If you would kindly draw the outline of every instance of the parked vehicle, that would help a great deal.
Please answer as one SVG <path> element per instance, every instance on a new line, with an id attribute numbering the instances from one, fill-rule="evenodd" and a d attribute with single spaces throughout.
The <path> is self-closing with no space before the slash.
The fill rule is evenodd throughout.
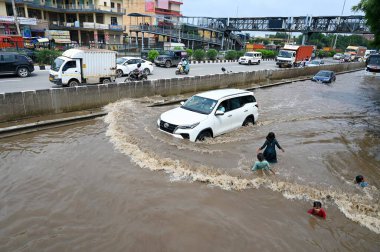
<path id="1" fill-rule="evenodd" d="M 366 71 L 369 73 L 380 73 L 380 54 L 374 54 L 369 56 L 366 61 Z"/>
<path id="2" fill-rule="evenodd" d="M 14 52 L 6 52 L 0 51 L 0 74 L 16 74 L 20 77 L 24 78 L 30 76 L 30 73 L 34 71 L 34 67 L 32 59 L 31 59 L 27 56 Z"/>
<path id="3" fill-rule="evenodd" d="M 341 53 L 336 53 L 335 55 L 334 53 L 333 59 L 336 60 L 340 60 L 344 55 Z"/>
<path id="4" fill-rule="evenodd" d="M 296 67 L 300 66 L 301 62 L 306 59 L 306 60 L 311 59 L 314 50 L 314 46 L 308 45 L 285 45 L 283 49 L 280 50 L 278 55 L 276 58 L 276 63 L 280 68 L 285 67 L 292 67 L 292 66 Z"/>
<path id="5" fill-rule="evenodd" d="M 115 81 L 116 77 L 116 52 L 102 49 L 92 49 L 82 48 L 80 49 L 70 49 L 66 51 L 59 57 L 55 59 L 51 67 L 49 78 L 51 82 L 57 85 L 68 86 L 76 86 L 82 84 L 86 84 L 109 83 Z"/>
<path id="6" fill-rule="evenodd" d="M 251 52 L 247 52 L 243 55 L 245 56 L 240 57 L 238 61 L 239 64 L 246 64 L 250 65 L 255 63 L 256 64 L 260 64 L 260 63 L 262 60 L 262 54 L 261 52 L 257 52 L 253 51 Z"/>
<path id="7" fill-rule="evenodd" d="M 22 36 L 12 35 L 0 35 L 0 48 L 24 48 L 24 40 Z"/>
<path id="8" fill-rule="evenodd" d="M 216 57 L 217 60 L 221 60 L 225 59 L 226 51 L 219 51 Z"/>
<path id="9" fill-rule="evenodd" d="M 365 60 L 364 58 L 367 48 L 362 46 L 348 46 L 346 49 L 344 54 L 346 55 L 350 55 L 351 60 L 349 61 L 357 61 L 361 62 Z"/>
<path id="10" fill-rule="evenodd" d="M 181 102 L 181 106 L 163 113 L 157 121 L 158 128 L 162 131 L 168 133 L 177 138 L 188 139 L 191 141 L 202 141 L 209 137 L 215 137 L 222 134 L 240 127 L 248 125 L 250 123 L 254 124 L 257 120 L 259 115 L 258 110 L 258 104 L 254 96 L 253 92 L 237 89 L 220 89 L 194 95 L 185 102 Z"/>
<path id="11" fill-rule="evenodd" d="M 168 68 L 173 66 L 177 66 L 177 65 L 181 60 L 183 58 L 187 58 L 187 52 L 183 50 L 176 50 L 172 51 L 165 51 L 165 53 L 161 55 L 157 56 L 154 62 L 156 65 L 157 66 L 164 66 Z"/>
<path id="12" fill-rule="evenodd" d="M 137 64 L 139 64 L 140 63 L 143 70 L 146 75 L 152 74 L 153 70 L 153 63 L 149 61 L 144 60 L 140 58 L 134 57 L 120 57 L 122 58 L 117 58 L 116 63 L 117 61 L 117 69 L 116 71 L 117 77 L 121 77 L 125 75 L 127 75 L 132 71 L 137 68 Z"/>
<path id="13" fill-rule="evenodd" d="M 317 74 L 312 77 L 312 81 L 320 82 L 325 83 L 330 83 L 336 80 L 336 77 L 335 72 L 327 70 L 322 70 L 317 73 Z"/>
<path id="14" fill-rule="evenodd" d="M 310 67 L 313 66 L 319 66 L 324 64 L 324 61 L 322 60 L 313 60 L 311 61 L 306 63 L 306 66 Z"/>

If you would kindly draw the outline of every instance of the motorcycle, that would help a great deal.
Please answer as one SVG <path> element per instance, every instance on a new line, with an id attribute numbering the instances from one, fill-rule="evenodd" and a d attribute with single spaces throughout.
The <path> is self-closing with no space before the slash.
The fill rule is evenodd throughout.
<path id="1" fill-rule="evenodd" d="M 183 66 L 182 62 L 179 62 L 177 68 L 175 72 L 176 75 L 185 74 L 187 75 L 188 74 L 190 70 L 188 66 L 187 68 Z"/>
<path id="2" fill-rule="evenodd" d="M 147 80 L 148 79 L 147 74 L 143 73 L 145 72 L 135 71 L 136 70 L 132 71 L 128 74 L 128 75 L 124 81 L 124 82 L 137 81 Z"/>

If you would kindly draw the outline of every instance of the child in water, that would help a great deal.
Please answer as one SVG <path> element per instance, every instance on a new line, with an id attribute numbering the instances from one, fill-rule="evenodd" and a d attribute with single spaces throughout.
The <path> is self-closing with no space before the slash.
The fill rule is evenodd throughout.
<path id="1" fill-rule="evenodd" d="M 313 208 L 309 210 L 308 209 L 308 213 L 316 216 L 323 217 L 321 218 L 326 219 L 326 213 L 325 211 L 322 207 L 322 206 L 321 202 L 317 201 L 314 201 L 313 206 Z"/>
<path id="2" fill-rule="evenodd" d="M 357 175 L 359 176 L 356 176 L 355 180 L 356 184 L 357 184 L 361 187 L 363 188 L 368 186 L 368 185 L 367 181 L 366 183 L 363 176 L 361 175 Z"/>
<path id="3" fill-rule="evenodd" d="M 259 170 L 264 170 L 271 171 L 275 176 L 275 172 L 270 169 L 270 165 L 269 165 L 268 161 L 265 160 L 264 157 L 263 153 L 258 153 L 257 156 L 258 161 L 256 161 L 252 168 L 252 171 Z"/>
<path id="4" fill-rule="evenodd" d="M 283 153 L 284 151 L 284 150 L 279 144 L 275 137 L 275 133 L 271 132 L 267 134 L 266 140 L 262 147 L 261 147 L 256 151 L 259 152 L 265 148 L 263 155 L 264 155 L 265 160 L 266 160 L 271 163 L 277 163 L 277 158 L 276 149 L 276 145 Z"/>

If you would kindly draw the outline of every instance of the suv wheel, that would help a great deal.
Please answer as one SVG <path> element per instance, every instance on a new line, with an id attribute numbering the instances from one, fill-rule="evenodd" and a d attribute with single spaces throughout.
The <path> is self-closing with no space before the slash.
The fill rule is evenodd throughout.
<path id="1" fill-rule="evenodd" d="M 248 64 L 249 65 L 251 65 L 251 61 L 249 59 Z"/>
<path id="2" fill-rule="evenodd" d="M 18 76 L 22 78 L 28 77 L 30 74 L 29 70 L 27 69 L 29 68 L 24 67 L 20 67 L 19 69 L 18 67 L 17 74 Z"/>
<path id="3" fill-rule="evenodd" d="M 165 62 L 165 66 L 166 68 L 170 68 L 171 66 L 171 62 L 169 60 Z"/>
<path id="4" fill-rule="evenodd" d="M 259 65 L 260 64 L 260 60 L 258 60 L 257 64 Z"/>
<path id="5" fill-rule="evenodd" d="M 205 138 L 211 138 L 212 136 L 211 132 L 209 131 L 211 130 L 205 130 L 201 132 L 200 131 L 199 135 L 198 135 L 196 140 L 201 142 L 205 140 L 207 139 Z"/>
<path id="6" fill-rule="evenodd" d="M 244 126 L 248 126 L 250 122 L 251 123 L 254 124 L 254 117 L 252 116 L 248 116 L 244 121 L 242 125 Z"/>

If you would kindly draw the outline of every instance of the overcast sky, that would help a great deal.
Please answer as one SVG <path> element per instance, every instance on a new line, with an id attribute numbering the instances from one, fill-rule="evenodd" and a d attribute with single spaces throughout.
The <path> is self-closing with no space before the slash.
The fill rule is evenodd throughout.
<path id="1" fill-rule="evenodd" d="M 307 15 L 318 16 L 341 15 L 344 0 L 183 0 L 183 5 L 181 8 L 183 16 L 225 17 L 273 17 L 278 16 L 282 17 L 297 16 L 303 16 Z M 343 15 L 348 15 L 363 14 L 351 12 L 351 7 L 356 4 L 361 0 L 346 0 L 346 2 Z"/>

